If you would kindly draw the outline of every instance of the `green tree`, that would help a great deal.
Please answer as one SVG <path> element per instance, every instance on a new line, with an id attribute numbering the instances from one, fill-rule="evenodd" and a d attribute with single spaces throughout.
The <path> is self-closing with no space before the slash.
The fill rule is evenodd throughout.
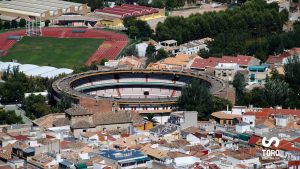
<path id="1" fill-rule="evenodd" d="M 154 57 L 156 50 L 155 46 L 154 46 L 151 44 L 149 44 L 146 49 L 146 53 L 145 56 L 149 58 Z"/>
<path id="2" fill-rule="evenodd" d="M 21 116 L 16 115 L 15 111 L 10 111 L 0 110 L 0 123 L 1 125 L 6 124 L 21 124 L 23 123 L 22 118 Z"/>
<path id="3" fill-rule="evenodd" d="M 25 27 L 26 25 L 26 20 L 24 19 L 20 19 L 19 23 L 19 27 Z"/>
<path id="4" fill-rule="evenodd" d="M 162 0 L 152 0 L 151 5 L 152 7 L 156 8 L 160 8 L 160 9 L 164 8 L 164 4 Z"/>
<path id="5" fill-rule="evenodd" d="M 271 79 L 276 79 L 285 80 L 285 76 L 281 74 L 279 74 L 278 70 L 276 68 L 272 68 L 270 73 L 271 75 Z"/>
<path id="6" fill-rule="evenodd" d="M 272 80 L 268 80 L 265 85 L 265 88 L 263 94 L 264 97 L 269 106 L 273 106 L 273 107 L 281 105 L 281 106 L 285 107 L 288 105 L 290 93 L 291 92 L 289 86 L 285 81 L 279 79 L 276 79 Z"/>
<path id="7" fill-rule="evenodd" d="M 263 97 L 264 90 L 263 88 L 259 88 L 257 87 L 253 89 L 252 88 L 251 92 L 247 93 L 245 93 L 244 99 L 246 104 L 248 105 L 252 105 L 256 107 L 268 107 L 269 105 L 264 96 Z"/>
<path id="8" fill-rule="evenodd" d="M 130 37 L 136 39 L 138 37 L 139 33 L 139 31 L 137 27 L 135 26 L 130 26 L 128 29 L 129 38 Z"/>
<path id="9" fill-rule="evenodd" d="M 122 53 L 124 54 L 122 55 L 129 56 L 137 56 L 138 54 L 136 47 L 136 45 L 134 44 L 130 44 L 132 45 L 127 46 Z"/>
<path id="10" fill-rule="evenodd" d="M 148 5 L 148 0 L 138 0 L 137 3 L 139 5 L 144 6 L 148 6 L 149 4 Z"/>
<path id="11" fill-rule="evenodd" d="M 5 21 L 3 26 L 5 30 L 6 29 L 10 29 L 11 27 L 11 22 L 9 21 Z"/>
<path id="12" fill-rule="evenodd" d="M 50 23 L 50 20 L 46 20 L 45 23 L 45 27 L 48 27 Z"/>
<path id="13" fill-rule="evenodd" d="M 18 22 L 16 20 L 12 20 L 11 25 L 12 28 L 17 28 L 18 26 Z"/>
<path id="14" fill-rule="evenodd" d="M 100 61 L 100 65 L 105 65 L 105 62 L 108 62 L 108 60 L 109 59 L 105 58 Z"/>
<path id="15" fill-rule="evenodd" d="M 179 110 L 196 111 L 198 112 L 198 115 L 199 119 L 207 119 L 210 115 L 212 112 L 226 109 L 226 106 L 232 107 L 229 101 L 224 99 L 218 98 L 213 96 L 210 92 L 207 85 L 203 82 L 197 80 L 193 80 L 192 83 L 183 88 L 181 96 L 179 97 L 177 105 Z"/>
<path id="16" fill-rule="evenodd" d="M 239 104 L 243 104 L 243 98 L 245 90 L 246 84 L 246 82 L 245 75 L 239 72 L 234 76 L 234 79 L 232 83 L 234 88 L 235 88 L 236 92 L 237 103 Z"/>
<path id="17" fill-rule="evenodd" d="M 90 70 L 97 70 L 98 67 L 96 66 L 98 65 L 97 61 L 93 61 L 89 67 Z"/>
<path id="18" fill-rule="evenodd" d="M 0 30 L 3 29 L 3 23 L 1 19 L 0 20 Z"/>
<path id="19" fill-rule="evenodd" d="M 288 59 L 286 64 L 284 65 L 285 77 L 286 82 L 289 83 L 290 87 L 291 87 L 298 97 L 299 98 L 300 98 L 299 94 L 300 94 L 300 61 L 299 57 L 295 56 Z"/>
<path id="20" fill-rule="evenodd" d="M 41 117 L 50 113 L 51 112 L 50 108 L 46 103 L 46 99 L 44 96 L 40 95 L 34 95 L 32 94 L 23 100 L 23 109 L 25 110 L 26 114 L 29 118 L 34 119 Z"/>

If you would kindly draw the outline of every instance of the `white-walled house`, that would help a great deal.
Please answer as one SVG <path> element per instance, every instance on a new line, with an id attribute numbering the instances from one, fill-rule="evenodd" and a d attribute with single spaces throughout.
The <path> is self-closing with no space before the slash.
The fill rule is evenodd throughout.
<path id="1" fill-rule="evenodd" d="M 263 124 L 258 124 L 260 125 L 256 125 L 254 129 L 254 130 L 255 135 L 263 136 L 264 134 L 269 132 L 269 128 L 267 127 Z"/>
<path id="2" fill-rule="evenodd" d="M 243 114 L 242 117 L 242 121 L 249 124 L 253 127 L 255 126 L 255 121 L 256 119 L 255 112 L 247 112 Z"/>
<path id="3" fill-rule="evenodd" d="M 243 123 L 239 123 L 235 125 L 236 129 L 236 132 L 239 133 L 249 132 L 252 131 L 250 127 L 252 126 L 248 123 L 242 122 Z"/>
<path id="4" fill-rule="evenodd" d="M 205 146 L 209 144 L 209 139 L 203 137 L 199 137 L 195 135 L 190 133 L 190 134 L 187 135 L 186 138 L 187 141 L 190 142 L 191 145 L 199 145 L 199 144 L 203 146 Z"/>

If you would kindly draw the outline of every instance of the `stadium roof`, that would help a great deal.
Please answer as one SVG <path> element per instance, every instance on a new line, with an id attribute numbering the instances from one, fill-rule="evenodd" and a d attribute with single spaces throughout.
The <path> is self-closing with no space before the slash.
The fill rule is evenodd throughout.
<path id="1" fill-rule="evenodd" d="M 74 71 L 72 69 L 60 68 L 61 69 L 57 69 L 43 74 L 39 75 L 44 78 L 53 78 L 62 74 L 70 74 Z"/>
<path id="2" fill-rule="evenodd" d="M 154 13 L 158 13 L 159 12 L 157 9 L 149 7 L 137 5 L 125 4 L 124 4 L 120 6 L 115 6 L 112 8 L 107 8 L 99 9 L 95 10 L 96 13 L 100 13 L 112 15 L 124 17 L 133 16 L 139 16 L 146 15 Z"/>
<path id="3" fill-rule="evenodd" d="M 28 76 L 38 76 L 45 73 L 58 69 L 50 66 L 42 66 L 28 71 L 25 71 L 24 74 Z"/>
<path id="4" fill-rule="evenodd" d="M 68 8 L 73 7 L 78 7 L 78 8 L 84 4 L 69 2 L 68 2 L 60 0 L 12 0 L 10 1 L 0 1 L 0 11 L 9 12 L 13 13 L 26 15 L 38 17 L 41 17 L 44 13 L 49 11 L 52 15 L 53 15 L 57 10 L 62 9 L 65 13 Z"/>

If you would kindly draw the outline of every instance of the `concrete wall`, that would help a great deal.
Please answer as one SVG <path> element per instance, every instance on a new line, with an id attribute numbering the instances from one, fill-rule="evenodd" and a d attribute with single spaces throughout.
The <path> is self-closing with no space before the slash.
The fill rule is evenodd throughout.
<path id="1" fill-rule="evenodd" d="M 198 123 L 197 125 L 198 116 L 198 112 L 192 111 L 188 111 L 184 112 L 184 119 L 183 117 L 184 122 L 180 124 L 180 126 L 181 130 L 185 129 L 189 127 L 197 127 Z"/>
<path id="2" fill-rule="evenodd" d="M 99 131 L 106 131 L 115 130 L 119 130 L 124 129 L 129 132 L 129 128 L 130 128 L 134 127 L 132 125 L 132 123 L 125 123 L 123 124 L 118 124 L 104 125 L 100 125 L 96 127 L 96 130 Z"/>
<path id="3" fill-rule="evenodd" d="M 60 141 L 58 140 L 54 140 L 56 141 L 51 142 L 48 144 L 36 147 L 35 148 L 35 154 L 46 153 L 48 152 L 53 153 L 59 153 L 60 149 Z"/>

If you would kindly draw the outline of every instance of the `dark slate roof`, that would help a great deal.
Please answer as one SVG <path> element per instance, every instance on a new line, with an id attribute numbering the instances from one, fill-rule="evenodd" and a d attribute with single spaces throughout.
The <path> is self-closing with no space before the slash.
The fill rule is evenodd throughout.
<path id="1" fill-rule="evenodd" d="M 88 122 L 84 120 L 82 120 L 72 125 L 71 128 L 75 129 L 79 129 L 94 128 L 95 126 L 95 125 Z"/>
<path id="2" fill-rule="evenodd" d="M 117 124 L 132 123 L 132 118 L 130 113 L 128 112 L 111 112 L 109 113 L 102 113 L 94 114 L 93 118 L 94 120 L 94 124 L 97 125 L 102 125 Z"/>
<path id="3" fill-rule="evenodd" d="M 94 114 L 90 112 L 86 109 L 78 105 L 73 105 L 72 107 L 66 110 L 65 109 L 65 113 L 71 116 L 75 116 L 86 115 L 90 115 Z"/>

